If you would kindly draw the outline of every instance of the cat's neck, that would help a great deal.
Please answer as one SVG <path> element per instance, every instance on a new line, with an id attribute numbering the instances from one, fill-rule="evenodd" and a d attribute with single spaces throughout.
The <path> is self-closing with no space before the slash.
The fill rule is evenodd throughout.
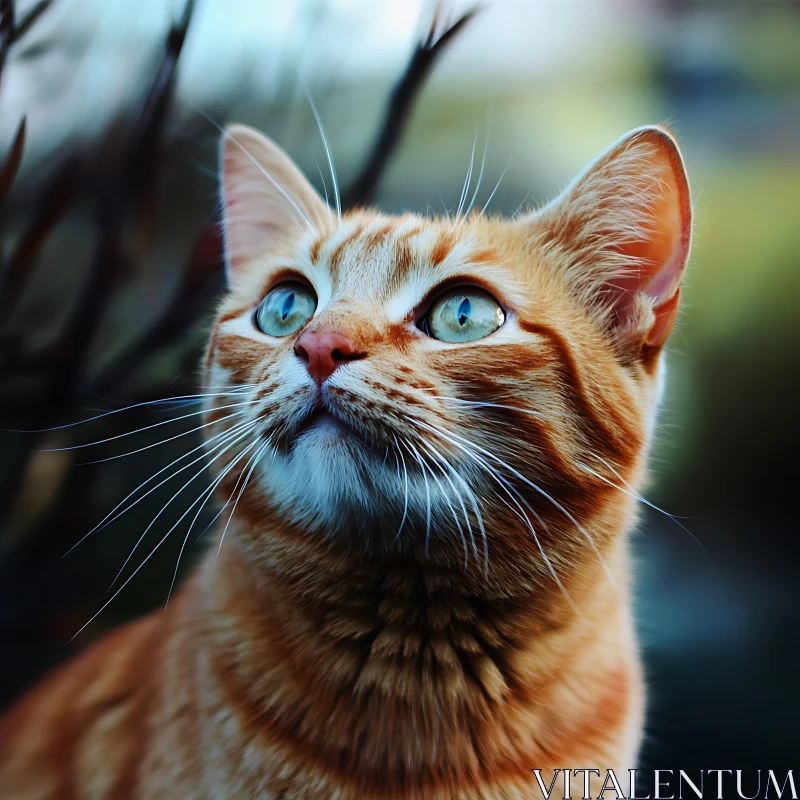
<path id="1" fill-rule="evenodd" d="M 634 710 L 630 687 L 638 685 L 627 604 L 625 550 L 622 542 L 609 556 L 619 580 L 614 587 L 602 576 L 578 589 L 579 615 L 552 587 L 497 585 L 464 577 L 460 569 L 420 560 L 358 556 L 321 538 L 285 531 L 271 538 L 256 558 L 241 537 L 226 542 L 218 561 L 208 559 L 198 582 L 210 630 L 208 660 L 220 701 L 253 728 L 247 733 L 266 743 L 289 743 L 292 754 L 313 769 L 326 768 L 346 780 L 355 775 L 376 789 L 387 785 L 431 792 L 440 782 L 530 780 L 530 769 L 554 756 L 617 763 L 620 754 L 607 751 L 608 732 L 627 725 Z"/>

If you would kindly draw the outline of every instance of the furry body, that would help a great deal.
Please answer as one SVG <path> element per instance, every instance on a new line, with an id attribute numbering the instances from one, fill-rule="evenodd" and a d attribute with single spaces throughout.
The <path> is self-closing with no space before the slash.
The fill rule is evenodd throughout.
<path id="1" fill-rule="evenodd" d="M 245 387 L 262 454 L 219 476 L 223 496 L 237 493 L 237 478 L 251 465 L 227 532 L 167 609 L 111 635 L 41 684 L 0 722 L 0 789 L 5 797 L 88 797 L 465 798 L 539 797 L 532 769 L 540 769 L 547 785 L 554 768 L 627 769 L 634 766 L 642 728 L 644 691 L 631 620 L 627 534 L 635 523 L 635 488 L 641 484 L 657 397 L 659 353 L 672 325 L 689 244 L 689 190 L 673 140 L 662 129 L 643 129 L 620 141 L 552 205 L 521 220 L 394 218 L 363 211 L 336 219 L 276 146 L 247 129 L 233 128 L 222 156 L 230 292 L 221 306 L 205 361 L 208 386 Z M 313 286 L 317 305 L 306 331 L 345 331 L 357 355 L 316 386 L 293 347 L 294 336 L 271 340 L 252 326 L 253 307 L 289 274 Z M 505 308 L 505 325 L 479 341 L 455 345 L 426 338 L 417 322 L 433 296 L 452 284 L 479 286 Z M 224 399 L 214 399 L 207 412 L 226 430 L 234 430 Z"/>

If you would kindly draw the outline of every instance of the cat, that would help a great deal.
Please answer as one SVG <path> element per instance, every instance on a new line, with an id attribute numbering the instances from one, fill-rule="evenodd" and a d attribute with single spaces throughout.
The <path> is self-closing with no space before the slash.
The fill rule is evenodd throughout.
<path id="1" fill-rule="evenodd" d="M 615 143 L 548 205 L 512 218 L 490 218 L 481 212 L 435 218 L 358 210 L 342 214 L 325 203 L 283 151 L 258 131 L 237 124 L 227 129 L 221 143 L 221 194 L 229 290 L 218 311 L 204 362 L 211 451 L 219 454 L 215 485 L 236 502 L 230 522 L 168 607 L 107 636 L 49 677 L 13 707 L 0 724 L 0 796 L 191 798 L 537 798 L 561 768 L 623 771 L 635 765 L 643 727 L 644 683 L 632 622 L 628 544 L 663 377 L 661 353 L 675 320 L 691 237 L 690 191 L 678 145 L 669 130 L 655 126 L 636 129 Z"/>

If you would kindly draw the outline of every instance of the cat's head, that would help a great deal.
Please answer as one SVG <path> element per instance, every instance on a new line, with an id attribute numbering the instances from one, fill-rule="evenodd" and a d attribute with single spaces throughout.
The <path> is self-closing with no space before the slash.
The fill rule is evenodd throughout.
<path id="1" fill-rule="evenodd" d="M 310 534 L 345 535 L 382 547 L 420 548 L 449 542 L 468 562 L 485 566 L 486 557 L 525 544 L 535 559 L 561 561 L 564 548 L 592 554 L 585 535 L 592 528 L 592 547 L 603 549 L 631 511 L 625 484 L 635 483 L 642 464 L 657 396 L 660 353 L 676 318 L 680 282 L 690 249 L 691 211 L 688 184 L 675 139 L 661 127 L 635 129 L 612 146 L 549 205 L 517 218 L 393 216 L 361 210 L 338 215 L 317 193 L 280 148 L 255 130 L 233 125 L 222 141 L 222 193 L 229 292 L 221 307 L 209 346 L 206 375 L 209 391 L 236 390 L 212 402 L 236 427 L 232 438 L 211 441 L 239 458 L 230 472 L 268 507 Z"/>

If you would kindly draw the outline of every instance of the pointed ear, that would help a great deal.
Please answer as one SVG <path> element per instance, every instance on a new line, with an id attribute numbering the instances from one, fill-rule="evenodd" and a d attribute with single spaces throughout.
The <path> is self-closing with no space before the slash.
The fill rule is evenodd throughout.
<path id="1" fill-rule="evenodd" d="M 226 263 L 229 282 L 233 282 L 246 264 L 254 259 L 291 248 L 297 238 L 308 232 L 315 234 L 329 222 L 330 210 L 285 152 L 266 136 L 247 126 L 233 125 L 225 129 L 221 143 L 221 186 Z"/>
<path id="2" fill-rule="evenodd" d="M 689 185 L 678 146 L 672 135 L 662 127 L 647 127 L 631 131 L 596 160 L 554 201 L 524 222 L 533 226 L 539 245 L 550 251 L 583 301 L 599 314 L 622 344 L 659 349 L 666 341 L 677 315 L 681 279 L 689 255 L 691 236 L 691 207 Z"/>

